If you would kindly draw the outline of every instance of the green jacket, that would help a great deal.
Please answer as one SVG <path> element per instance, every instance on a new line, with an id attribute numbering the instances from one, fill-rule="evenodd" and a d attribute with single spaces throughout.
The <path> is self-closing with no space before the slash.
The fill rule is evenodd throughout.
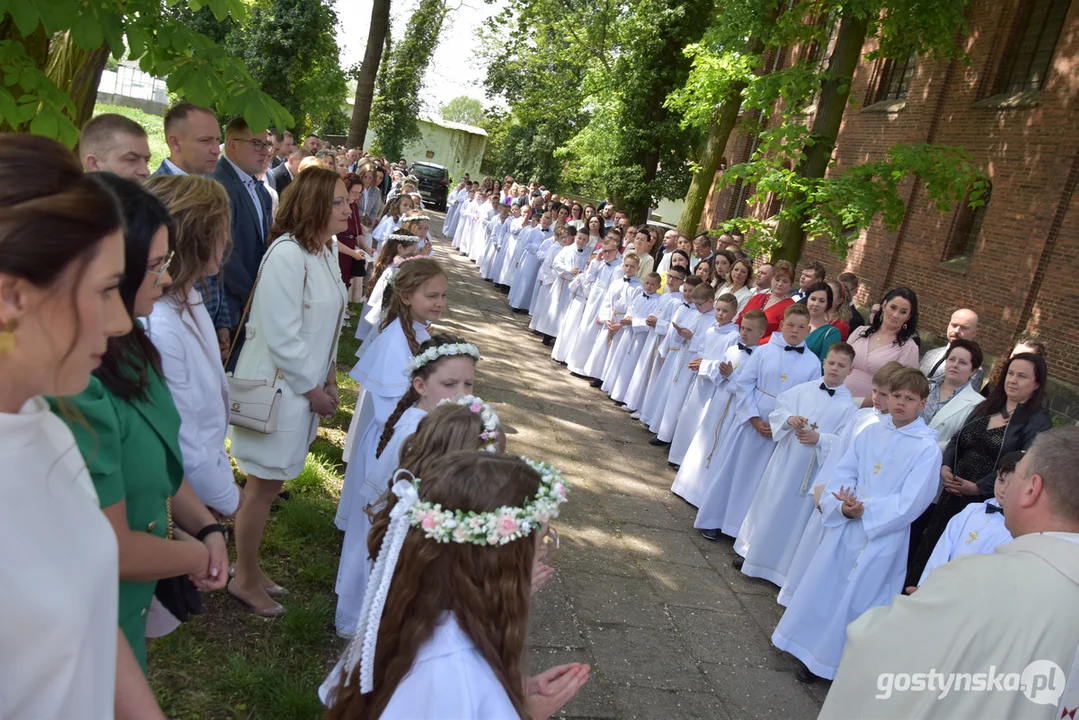
<path id="1" fill-rule="evenodd" d="M 178 441 L 180 418 L 163 377 L 151 371 L 146 400 L 126 401 L 114 395 L 95 377 L 81 394 L 60 400 L 49 398 L 52 408 L 70 427 L 86 462 L 103 508 L 125 500 L 128 525 L 133 531 L 148 532 L 163 538 L 167 532 L 166 499 L 177 492 L 185 475 Z M 119 581 L 119 623 L 145 673 L 146 670 L 146 616 L 156 588 L 156 581 L 141 582 Z"/>

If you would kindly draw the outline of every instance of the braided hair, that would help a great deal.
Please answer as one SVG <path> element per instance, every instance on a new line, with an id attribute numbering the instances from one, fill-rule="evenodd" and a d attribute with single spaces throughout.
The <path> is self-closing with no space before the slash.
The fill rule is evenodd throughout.
<path id="1" fill-rule="evenodd" d="M 376 451 L 376 458 L 380 457 L 392 438 L 396 424 L 405 411 L 412 407 L 421 399 L 413 383 L 397 405 L 387 420 Z M 431 348 L 447 345 L 465 343 L 463 339 L 458 336 L 449 334 L 436 334 L 419 346 L 419 354 Z M 427 380 L 445 359 L 460 356 L 456 355 L 446 355 L 437 358 L 418 369 L 413 377 Z"/>
<path id="2" fill-rule="evenodd" d="M 413 232 L 399 228 L 394 231 L 392 236 L 386 239 L 382 244 L 378 257 L 376 261 L 373 275 L 376 279 L 381 277 L 386 268 L 390 267 L 398 253 L 399 247 L 418 242 L 418 238 L 416 238 L 410 243 L 394 237 L 393 236 L 402 236 L 409 237 L 413 236 Z"/>
<path id="3" fill-rule="evenodd" d="M 416 337 L 412 320 L 411 307 L 402 299 L 418 291 L 421 286 L 431 278 L 445 276 L 445 272 L 436 261 L 428 258 L 414 258 L 402 264 L 394 282 L 390 300 L 384 309 L 383 316 L 380 326 L 380 332 L 385 330 L 395 319 L 399 319 L 411 352 L 414 356 L 420 352 L 420 344 Z"/>

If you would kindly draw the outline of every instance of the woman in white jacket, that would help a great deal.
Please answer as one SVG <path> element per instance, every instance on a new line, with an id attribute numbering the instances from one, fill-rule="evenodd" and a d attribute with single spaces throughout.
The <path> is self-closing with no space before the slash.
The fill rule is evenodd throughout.
<path id="1" fill-rule="evenodd" d="M 150 178 L 146 187 L 165 204 L 173 218 L 175 232 L 171 239 L 174 256 L 169 270 L 173 280 L 168 290 L 155 304 L 147 323 L 148 334 L 160 353 L 163 372 L 181 419 L 179 440 L 186 477 L 202 502 L 225 517 L 234 515 L 240 504 L 240 489 L 235 483 L 225 446 L 229 417 L 228 386 L 222 363 L 221 352 L 211 318 L 195 285 L 200 279 L 217 275 L 229 240 L 230 208 L 228 196 L 221 184 L 207 177 L 191 175 L 163 175 Z"/>
<path id="2" fill-rule="evenodd" d="M 945 356 L 945 372 L 942 380 L 933 385 L 922 416 L 929 426 L 938 431 L 938 444 L 943 453 L 953 435 L 961 429 L 972 410 L 985 398 L 969 383 L 975 372 L 981 367 L 983 356 L 980 347 L 973 341 L 958 339 L 952 342 Z"/>
<path id="3" fill-rule="evenodd" d="M 258 552 L 270 507 L 285 481 L 299 476 L 321 419 L 334 416 L 339 403 L 335 359 L 347 294 L 332 245 L 334 234 L 346 229 L 349 214 L 348 193 L 335 172 L 314 166 L 299 173 L 282 202 L 270 232 L 271 244 L 264 255 L 250 304 L 245 341 L 234 372 L 237 378 L 271 381 L 282 393 L 276 431 L 268 435 L 235 426 L 230 429 L 232 454 L 241 470 L 247 474 L 243 504 L 235 519 L 237 562 L 234 580 L 229 584 L 229 592 L 262 617 L 278 617 L 285 610 L 268 595 L 267 587 L 279 595 L 285 593 L 259 569 Z"/>

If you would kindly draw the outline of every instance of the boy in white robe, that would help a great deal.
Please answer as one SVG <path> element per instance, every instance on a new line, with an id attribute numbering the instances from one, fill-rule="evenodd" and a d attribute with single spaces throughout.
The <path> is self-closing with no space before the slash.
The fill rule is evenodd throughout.
<path id="1" fill-rule="evenodd" d="M 508 291 L 512 284 L 519 265 L 521 244 L 524 232 L 528 231 L 531 225 L 530 220 L 532 212 L 531 207 L 526 205 L 520 208 L 518 217 L 514 218 L 510 224 L 508 232 L 508 237 L 505 261 L 502 266 L 495 280 L 496 285 L 500 286 L 504 291 Z"/>
<path id="2" fill-rule="evenodd" d="M 905 368 L 893 374 L 888 417 L 864 430 L 841 460 L 820 501 L 825 531 L 821 543 L 772 637 L 773 645 L 795 656 L 799 663 L 795 676 L 802 682 L 813 682 L 819 677 L 834 678 L 846 639 L 846 626 L 868 609 L 888 604 L 904 589 L 910 524 L 928 507 L 936 493 L 942 459 L 935 432 L 919 416 L 929 392 L 929 382 L 917 368 Z"/>
<path id="3" fill-rule="evenodd" d="M 541 232 L 539 246 L 536 254 L 538 262 L 538 268 L 535 281 L 532 290 L 531 299 L 527 310 L 531 316 L 535 314 L 539 296 L 545 277 L 544 265 L 549 255 L 553 263 L 553 258 L 560 248 L 561 244 L 555 234 L 556 229 L 552 223 L 547 232 Z M 549 264 L 547 269 L 549 273 Z"/>
<path id="4" fill-rule="evenodd" d="M 463 254 L 467 254 L 467 244 L 473 226 L 476 221 L 479 209 L 484 201 L 485 196 L 483 190 L 477 187 L 473 193 L 470 199 L 462 210 L 461 216 L 454 234 L 453 246 Z"/>
<path id="5" fill-rule="evenodd" d="M 645 323 L 646 319 L 655 312 L 661 299 L 657 292 L 662 278 L 657 273 L 650 273 L 642 279 L 642 293 L 635 298 L 621 322 L 624 329 L 618 332 L 615 342 L 610 351 L 603 372 L 602 390 L 610 395 L 612 400 L 620 404 L 635 366 L 639 359 L 650 329 Z M 619 378 L 624 378 L 624 382 L 619 385 Z M 614 397 L 617 390 L 619 397 Z"/>
<path id="6" fill-rule="evenodd" d="M 621 268 L 622 258 L 619 251 L 620 243 L 616 237 L 609 236 L 604 242 L 600 257 L 603 264 L 598 269 L 597 275 L 591 284 L 581 317 L 576 329 L 576 338 L 571 352 L 567 354 L 565 360 L 571 373 L 584 376 L 586 364 L 593 346 L 603 330 L 603 326 L 595 322 L 608 290 L 613 283 L 623 276 Z"/>
<path id="7" fill-rule="evenodd" d="M 690 439 L 702 416 L 705 399 L 703 390 L 698 387 L 698 371 L 703 358 L 716 359 L 722 356 L 726 350 L 738 338 L 738 326 L 733 323 L 737 308 L 737 301 L 734 296 L 726 295 L 716 299 L 714 305 L 714 321 L 709 324 L 709 319 L 701 308 L 702 315 L 688 350 L 680 359 L 686 366 L 676 370 L 662 414 L 654 421 L 652 427 L 657 436 L 651 444 L 658 445 L 672 445 L 679 423 L 683 416 L 687 418 L 683 425 L 683 433 Z M 708 384 L 707 395 L 711 395 L 710 381 L 705 380 Z"/>
<path id="8" fill-rule="evenodd" d="M 623 257 L 622 266 L 623 277 L 618 281 L 611 284 L 606 293 L 598 314 L 594 322 L 602 325 L 602 331 L 594 341 L 582 374 L 588 377 L 599 378 L 602 374 L 607 358 L 616 337 L 623 327 L 621 323 L 634 299 L 643 292 L 642 284 L 637 277 L 639 259 L 632 253 L 628 253 Z M 596 379 L 591 383 L 592 387 L 600 387 L 603 380 Z"/>
<path id="9" fill-rule="evenodd" d="M 569 304 L 571 297 L 568 287 L 571 282 L 585 270 L 589 257 L 587 249 L 588 236 L 579 232 L 575 233 L 572 226 L 565 226 L 568 232 L 567 237 L 573 240 L 570 244 L 562 248 L 552 263 L 552 285 L 551 296 L 546 312 L 537 318 L 537 330 L 549 338 L 552 345 L 559 332 L 560 322 Z"/>
<path id="10" fill-rule="evenodd" d="M 736 398 L 731 409 L 732 428 L 713 458 L 705 492 L 694 525 L 706 539 L 718 539 L 719 532 L 735 538 L 745 517 L 775 446 L 767 419 L 776 404 L 776 397 L 789 388 L 822 377 L 820 360 L 804 346 L 804 341 L 809 331 L 809 313 L 805 306 L 794 304 L 786 309 L 779 333 L 773 333 L 768 343 L 757 348 L 735 378 Z"/>
<path id="11" fill-rule="evenodd" d="M 518 257 L 516 261 L 517 268 L 512 281 L 507 302 L 511 309 L 517 313 L 526 313 L 530 305 L 537 277 L 540 260 L 538 252 L 543 239 L 542 217 L 533 216 L 530 227 L 522 230 L 519 242 Z M 547 223 L 549 228 L 550 221 L 548 216 Z"/>
<path id="12" fill-rule="evenodd" d="M 511 207 L 503 202 L 499 202 L 497 209 L 499 213 L 490 220 L 488 240 L 480 261 L 480 277 L 485 280 L 492 281 L 494 268 L 498 255 L 504 225 L 510 217 Z"/>
<path id="13" fill-rule="evenodd" d="M 538 289 L 535 300 L 531 309 L 532 319 L 528 327 L 536 334 L 545 335 L 540 329 L 540 323 L 546 321 L 552 301 L 556 299 L 555 292 L 559 277 L 554 268 L 555 261 L 563 249 L 573 244 L 573 237 L 570 233 L 570 229 L 564 226 L 556 232 L 554 240 L 549 243 L 545 249 L 541 246 L 542 262 L 537 276 L 538 284 Z M 543 344 L 549 344 L 545 336 Z"/>
<path id="14" fill-rule="evenodd" d="M 856 351 L 847 343 L 835 343 L 829 349 L 824 362 L 824 376 L 821 382 L 811 381 L 780 394 L 769 419 L 777 445 L 740 529 L 733 549 L 742 557 L 734 558 L 734 566 L 750 577 L 763 578 L 781 587 L 815 505 L 813 486 L 818 470 L 825 459 L 830 442 L 821 442 L 822 437 L 834 439 L 857 409 L 844 383 L 853 366 Z"/>
<path id="15" fill-rule="evenodd" d="M 519 219 L 520 207 L 511 203 L 509 216 L 503 220 L 499 233 L 499 239 L 496 258 L 491 270 L 491 280 L 498 286 L 503 270 L 512 254 L 512 242 L 515 238 L 510 234 L 514 223 Z"/>
<path id="16" fill-rule="evenodd" d="M 996 547 L 1012 541 L 1013 537 L 1006 526 L 1001 504 L 1009 481 L 1024 451 L 1014 451 L 1003 456 L 999 464 L 994 490 L 994 497 L 982 502 L 968 505 L 948 522 L 943 534 L 936 544 L 917 585 L 923 584 L 934 569 L 961 556 L 973 554 L 992 554 Z M 908 595 L 917 588 L 907 588 Z"/>
<path id="17" fill-rule="evenodd" d="M 645 319 L 645 324 L 649 329 L 647 338 L 642 348 L 639 361 L 632 371 L 623 399 L 625 409 L 634 414 L 645 402 L 653 369 L 658 363 L 658 348 L 661 340 L 665 339 L 670 319 L 676 308 L 681 307 L 683 300 L 681 289 L 686 278 L 686 271 L 680 268 L 676 271 L 668 274 L 667 281 L 668 291 L 662 295 L 655 311 Z"/>
<path id="18" fill-rule="evenodd" d="M 573 279 L 567 289 L 572 298 L 561 319 L 558 336 L 552 352 L 552 359 L 562 364 L 567 364 L 567 359 L 573 351 L 581 334 L 579 330 L 591 290 L 603 269 L 607 267 L 606 258 L 610 253 L 609 249 L 601 248 L 599 253 L 591 258 L 585 271 Z M 610 244 L 617 255 L 617 246 L 612 240 Z"/>
<path id="19" fill-rule="evenodd" d="M 702 361 L 699 371 L 699 375 L 709 378 L 714 387 L 713 394 L 706 404 L 670 491 L 698 508 L 703 498 L 713 459 L 723 440 L 734 424 L 732 408 L 736 398 L 734 380 L 736 372 L 757 349 L 768 325 L 767 316 L 759 309 L 747 313 L 743 316 L 737 342 L 730 346 L 723 357 L 717 361 Z"/>
<path id="20" fill-rule="evenodd" d="M 872 407 L 857 410 L 839 435 L 833 437 L 824 434 L 818 444 L 826 449 L 826 458 L 822 464 L 813 488 L 815 508 L 811 514 L 776 600 L 781 605 L 788 606 L 806 570 L 821 542 L 824 530 L 822 514 L 819 505 L 819 500 L 827 483 L 834 475 L 840 461 L 852 445 L 855 438 L 868 427 L 878 422 L 888 414 L 891 376 L 904 366 L 894 360 L 880 368 L 874 375 L 872 383 Z"/>

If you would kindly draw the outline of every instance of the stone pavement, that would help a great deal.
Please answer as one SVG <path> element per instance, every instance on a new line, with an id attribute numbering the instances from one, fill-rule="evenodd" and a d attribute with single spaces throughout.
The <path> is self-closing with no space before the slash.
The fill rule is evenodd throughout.
<path id="1" fill-rule="evenodd" d="M 479 344 L 484 359 L 478 366 L 475 393 L 495 406 L 507 434 L 508 451 L 556 463 L 573 485 L 570 500 L 555 525 L 562 539 L 555 578 L 536 597 L 533 606 L 533 673 L 564 662 L 585 662 L 594 667 L 590 681 L 564 711 L 565 717 L 682 719 L 815 718 L 824 699 L 827 684 L 805 687 L 793 678 L 791 660 L 772 646 L 769 638 L 781 614 L 773 585 L 746 577 L 732 567 L 732 541 L 709 542 L 692 529 L 695 509 L 668 491 L 674 474 L 662 449 L 649 446 L 650 433 L 604 395 L 550 359 L 550 351 L 527 328 L 528 316 L 511 313 L 501 292 L 479 278 L 477 267 L 442 241 L 436 256 L 450 274 L 449 311 L 439 327 Z"/>

